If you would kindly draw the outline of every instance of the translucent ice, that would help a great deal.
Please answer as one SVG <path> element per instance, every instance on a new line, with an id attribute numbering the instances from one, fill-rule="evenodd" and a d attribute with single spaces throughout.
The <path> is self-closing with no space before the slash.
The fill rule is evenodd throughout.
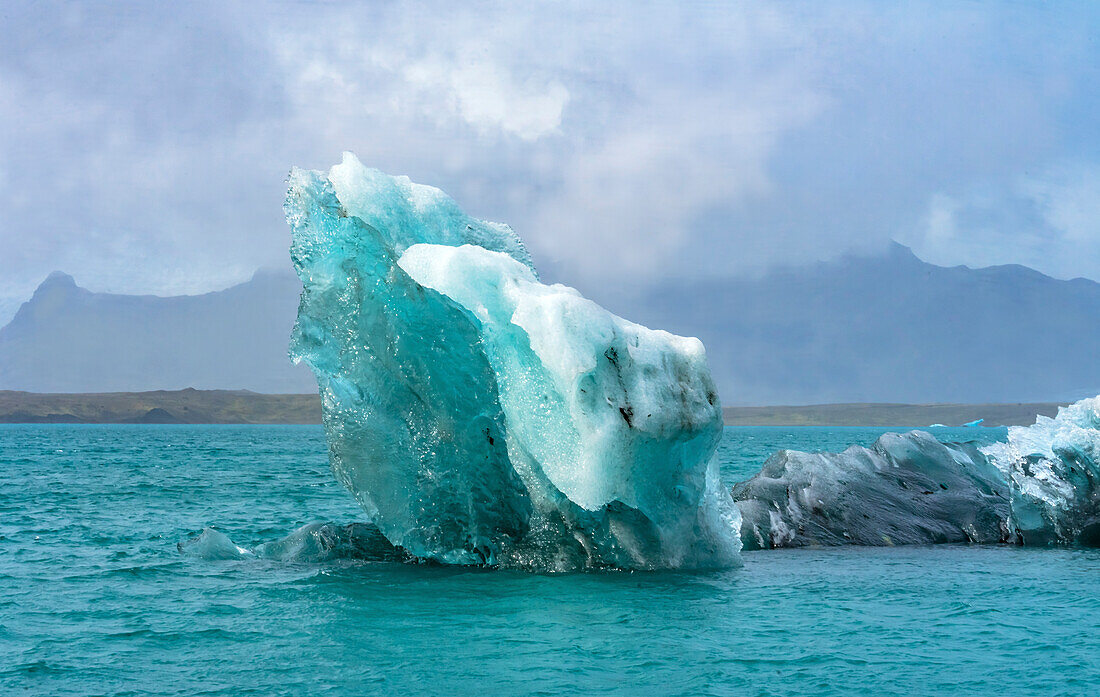
<path id="1" fill-rule="evenodd" d="M 737 510 L 719 483 L 712 456 L 722 432 L 721 411 L 700 342 L 628 323 L 563 286 L 540 284 L 522 242 L 508 227 L 469 218 L 442 192 L 365 168 L 349 154 L 328 173 L 293 170 L 285 208 L 293 234 L 292 259 L 305 286 L 290 350 L 317 374 L 332 467 L 388 541 L 416 556 L 448 563 L 504 565 L 538 569 L 699 567 L 733 563 L 739 547 Z"/>
<path id="2" fill-rule="evenodd" d="M 783 450 L 772 456 L 755 477 L 734 487 L 733 493 L 743 516 L 742 535 L 746 549 L 848 544 L 881 545 L 956 542 L 999 542 L 1007 536 L 1008 487 L 1000 473 L 974 445 L 941 443 L 926 432 L 915 431 L 904 434 L 885 434 L 869 448 L 854 446 L 841 453 L 809 453 Z"/>
<path id="3" fill-rule="evenodd" d="M 208 526 L 202 530 L 200 534 L 177 543 L 177 550 L 184 555 L 209 560 L 231 560 L 242 559 L 253 555 L 251 550 L 238 546 L 225 534 Z"/>
<path id="4" fill-rule="evenodd" d="M 1032 427 L 1010 427 L 1007 442 L 984 447 L 984 452 L 1001 470 L 1011 483 L 1011 530 L 1021 543 L 1040 545 L 1060 542 L 1100 547 L 1100 396 L 1060 408 L 1056 418 L 1040 416 Z"/>
<path id="5" fill-rule="evenodd" d="M 260 559 L 298 563 L 315 563 L 347 559 L 384 562 L 406 562 L 415 561 L 407 552 L 390 544 L 377 528 L 368 524 L 358 523 L 339 525 L 329 522 L 317 522 L 302 526 L 283 538 L 259 544 L 251 548 L 238 546 L 225 534 L 209 527 L 177 544 L 177 548 L 182 555 L 211 561 L 224 560 Z"/>

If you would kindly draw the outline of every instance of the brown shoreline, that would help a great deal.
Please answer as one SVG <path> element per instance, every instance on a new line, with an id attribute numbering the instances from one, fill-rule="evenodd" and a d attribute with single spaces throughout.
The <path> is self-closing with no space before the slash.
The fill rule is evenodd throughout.
<path id="1" fill-rule="evenodd" d="M 316 394 L 264 394 L 241 390 L 189 390 L 76 394 L 0 391 L 0 423 L 114 423 L 251 424 L 320 424 L 320 401 Z M 1024 425 L 1033 423 L 1037 415 L 1054 416 L 1060 402 L 1037 403 L 947 404 L 883 404 L 869 403 L 790 406 L 750 406 L 728 407 L 723 410 L 725 425 L 812 426 L 916 427 L 937 424 L 956 426 L 983 418 L 983 426 Z"/>
<path id="2" fill-rule="evenodd" d="M 726 425 L 907 427 L 925 427 L 935 424 L 959 426 L 982 419 L 982 426 L 1031 425 L 1038 415 L 1053 416 L 1064 402 L 1043 402 L 1037 403 L 932 404 L 861 403 L 796 406 L 732 407 L 723 410 Z"/>

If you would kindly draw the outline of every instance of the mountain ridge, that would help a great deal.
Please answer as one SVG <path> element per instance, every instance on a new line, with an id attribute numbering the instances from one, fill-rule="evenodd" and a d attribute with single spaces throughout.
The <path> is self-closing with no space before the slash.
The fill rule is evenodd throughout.
<path id="1" fill-rule="evenodd" d="M 884 255 L 844 257 L 803 266 L 777 267 L 758 278 L 664 280 L 634 300 L 629 319 L 703 340 L 725 405 L 864 403 L 970 403 L 1065 402 L 1100 393 L 1100 363 L 1094 359 L 1100 340 L 1100 284 L 1087 278 L 1058 280 L 1023 265 L 942 267 L 922 261 L 908 248 L 895 243 Z M 66 273 L 52 272 L 0 333 L 0 389 L 40 392 L 124 392 L 160 389 L 247 389 L 263 393 L 311 393 L 316 385 L 307 368 L 290 364 L 286 351 L 302 285 L 290 271 L 261 269 L 250 280 L 220 291 L 188 296 L 120 295 L 87 291 Z"/>
<path id="2" fill-rule="evenodd" d="M 249 280 L 222 290 L 195 295 L 167 296 L 96 293 L 78 286 L 71 275 L 56 271 L 50 274 L 0 331 L 0 389 L 40 392 L 122 392 L 181 388 L 246 389 L 263 393 L 310 393 L 317 388 L 307 367 L 292 365 L 287 356 L 288 339 L 296 313 L 301 284 L 291 272 L 260 270 Z"/>
<path id="3" fill-rule="evenodd" d="M 803 404 L 845 402 L 1018 402 L 1071 401 L 1100 393 L 1100 364 L 1094 359 L 1100 340 L 1100 284 L 1088 279 L 1059 280 L 1025 266 L 1005 265 L 974 269 L 964 266 L 942 267 L 925 262 L 896 242 L 885 256 L 848 257 L 803 267 L 779 267 L 756 279 L 679 279 L 661 284 L 640 303 L 640 322 L 702 338 L 725 404 Z M 710 321 L 716 314 L 726 318 L 723 322 Z"/>

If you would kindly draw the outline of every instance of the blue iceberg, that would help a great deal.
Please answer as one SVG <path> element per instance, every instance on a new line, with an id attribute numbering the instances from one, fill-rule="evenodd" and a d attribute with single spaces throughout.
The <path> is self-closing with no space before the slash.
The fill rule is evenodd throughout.
<path id="1" fill-rule="evenodd" d="M 734 565 L 740 547 L 738 510 L 719 481 L 714 453 L 722 432 L 721 409 L 701 342 L 623 321 L 566 286 L 541 284 L 524 245 L 508 226 L 471 219 L 444 192 L 364 167 L 353 155 L 326 173 L 294 169 L 284 207 L 292 232 L 292 259 L 304 287 L 291 345 L 291 357 L 308 364 L 317 377 L 332 468 L 388 542 L 420 560 L 543 570 L 691 568 Z"/>
<path id="2" fill-rule="evenodd" d="M 1085 400 L 1029 427 L 1010 428 L 1007 441 L 983 448 L 967 443 L 941 443 L 927 433 L 887 434 L 869 448 L 853 447 L 842 453 L 777 452 L 758 475 L 728 491 L 720 484 L 714 454 L 722 432 L 721 409 L 701 342 L 626 322 L 565 286 L 541 283 L 523 242 L 508 226 L 468 218 L 443 191 L 370 170 L 349 154 L 326 173 L 296 169 L 291 172 L 285 209 L 292 232 L 292 259 L 304 287 L 291 345 L 292 358 L 309 364 L 317 378 L 332 469 L 368 515 L 363 528 L 306 527 L 284 540 L 248 551 L 213 531 L 186 546 L 199 556 L 322 557 L 329 554 L 540 570 L 697 568 L 736 565 L 743 538 L 747 548 L 822 545 L 1008 541 L 1026 544 L 1100 544 L 1100 399 Z"/>

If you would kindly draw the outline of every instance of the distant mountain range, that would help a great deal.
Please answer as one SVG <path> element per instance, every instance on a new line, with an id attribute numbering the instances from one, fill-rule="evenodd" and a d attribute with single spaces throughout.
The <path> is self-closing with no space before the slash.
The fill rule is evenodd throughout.
<path id="1" fill-rule="evenodd" d="M 724 404 L 801 404 L 847 402 L 1017 402 L 1068 401 L 1100 393 L 1100 284 L 1087 280 L 1059 281 L 1022 266 L 942 268 L 924 262 L 897 244 L 884 256 L 847 258 L 800 268 L 776 269 L 761 278 L 667 281 L 631 305 L 640 308 L 630 319 L 704 340 Z M 67 274 L 51 274 L 0 332 L 0 389 L 46 392 L 89 392 L 197 389 L 241 389 L 271 393 L 305 393 L 317 389 L 307 368 L 289 364 L 286 351 L 301 284 L 288 272 L 260 272 L 248 282 L 206 295 L 171 297 L 113 295 L 84 291 Z"/>
<path id="2" fill-rule="evenodd" d="M 1100 284 L 1086 279 L 1057 280 L 1020 265 L 979 268 L 934 266 L 919 259 L 906 247 L 895 244 L 885 256 L 848 258 L 804 267 L 776 269 L 759 279 L 689 280 L 662 284 L 641 303 L 637 322 L 703 338 L 724 404 L 800 404 L 846 402 L 1014 402 L 1069 401 L 1100 394 Z"/>
<path id="3" fill-rule="evenodd" d="M 296 315 L 301 284 L 291 271 L 261 271 L 249 281 L 221 291 L 193 296 L 161 297 L 94 293 L 77 286 L 72 277 L 56 271 L 44 281 L 0 333 L 0 389 L 46 392 L 96 392 L 231 388 L 273 393 L 316 392 L 316 383 L 307 367 L 292 365 L 287 357 L 288 338 Z"/>

